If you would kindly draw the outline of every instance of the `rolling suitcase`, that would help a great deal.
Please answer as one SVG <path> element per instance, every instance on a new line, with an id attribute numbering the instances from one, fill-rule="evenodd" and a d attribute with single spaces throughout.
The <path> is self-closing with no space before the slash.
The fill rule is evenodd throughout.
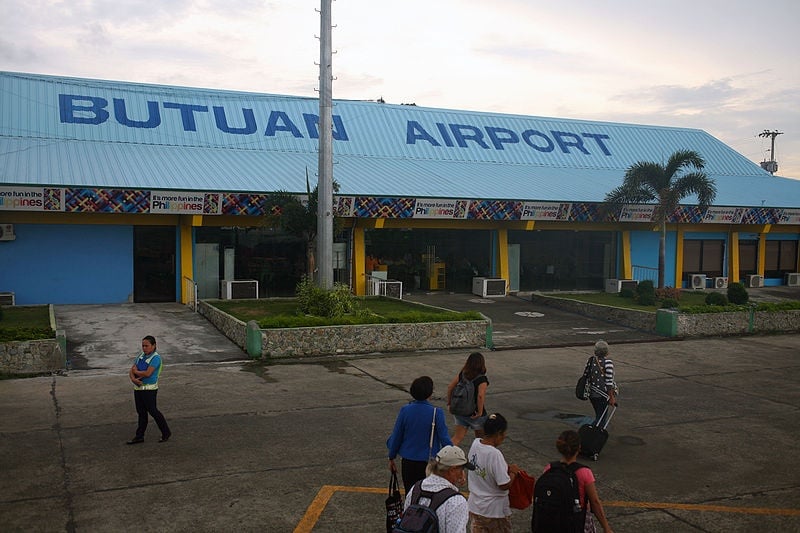
<path id="1" fill-rule="evenodd" d="M 605 409 L 601 418 L 604 422 L 601 428 L 592 424 L 584 424 L 579 429 L 579 434 L 581 441 L 581 454 L 596 461 L 608 438 L 607 427 L 616 410 L 616 406 L 609 405 Z M 609 413 L 608 411 L 611 406 L 612 409 Z M 605 416 L 608 412 L 608 417 Z"/>

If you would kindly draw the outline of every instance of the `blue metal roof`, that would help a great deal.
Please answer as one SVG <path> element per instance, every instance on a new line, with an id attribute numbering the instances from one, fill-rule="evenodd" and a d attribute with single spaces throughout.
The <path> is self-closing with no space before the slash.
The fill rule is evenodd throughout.
<path id="1" fill-rule="evenodd" d="M 317 166 L 317 99 L 0 72 L 0 184 L 245 192 L 288 191 L 304 193 L 306 169 L 314 177 Z M 776 177 L 702 130 L 447 110 L 353 101 L 334 101 L 334 175 L 343 195 L 396 196 L 473 199 L 480 198 L 552 201 L 602 201 L 607 192 L 621 183 L 625 170 L 636 161 L 665 161 L 675 150 L 696 149 L 707 162 L 705 172 L 716 181 L 718 193 L 715 205 L 740 206 L 800 207 L 800 182 Z"/>

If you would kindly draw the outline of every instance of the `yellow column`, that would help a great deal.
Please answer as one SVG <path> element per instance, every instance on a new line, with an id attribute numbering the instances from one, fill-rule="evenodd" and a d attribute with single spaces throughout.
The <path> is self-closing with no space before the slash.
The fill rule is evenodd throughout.
<path id="1" fill-rule="evenodd" d="M 622 258 L 622 279 L 633 279 L 632 266 L 630 236 L 630 231 L 626 230 L 621 232 Z"/>
<path id="2" fill-rule="evenodd" d="M 510 279 L 509 276 L 508 242 L 508 233 L 507 229 L 503 228 L 498 230 L 498 262 L 499 276 L 506 281 L 507 285 Z"/>
<path id="3" fill-rule="evenodd" d="M 734 283 L 739 281 L 739 258 L 740 260 L 739 251 L 739 245 L 738 232 L 730 232 L 729 243 L 728 279 L 729 283 Z"/>
<path id="4" fill-rule="evenodd" d="M 765 270 L 766 243 L 767 233 L 759 233 L 758 250 L 757 274 L 763 277 Z"/>
<path id="5" fill-rule="evenodd" d="M 365 237 L 363 227 L 356 223 L 353 232 L 353 262 L 352 269 L 354 278 L 353 282 L 356 296 L 363 296 L 366 294 Z"/>
<path id="6" fill-rule="evenodd" d="M 192 228 L 195 226 L 202 226 L 202 215 L 192 216 L 182 216 L 180 227 L 180 273 L 181 277 L 180 282 L 180 301 L 184 304 L 188 303 L 189 298 L 183 278 L 193 279 L 193 247 Z"/>
<path id="7" fill-rule="evenodd" d="M 675 254 L 676 258 L 675 273 L 674 288 L 681 288 L 682 284 L 684 253 L 684 232 L 682 229 L 678 228 L 676 232 L 676 252 Z"/>

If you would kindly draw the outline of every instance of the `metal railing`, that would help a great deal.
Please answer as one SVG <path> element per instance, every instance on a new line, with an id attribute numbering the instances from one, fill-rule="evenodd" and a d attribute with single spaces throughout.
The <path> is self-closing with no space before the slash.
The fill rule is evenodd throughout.
<path id="1" fill-rule="evenodd" d="M 640 281 L 649 280 L 656 284 L 658 280 L 658 268 L 649 267 L 640 265 L 632 265 L 632 269 L 633 279 Z"/>
<path id="2" fill-rule="evenodd" d="M 191 308 L 196 313 L 198 309 L 198 298 L 197 283 L 193 279 L 183 276 L 183 284 L 185 300 L 185 304 Z"/>
<path id="3" fill-rule="evenodd" d="M 367 296 L 384 296 L 402 300 L 403 296 L 403 284 L 401 281 L 393 280 L 385 280 L 368 275 L 367 276 Z"/>

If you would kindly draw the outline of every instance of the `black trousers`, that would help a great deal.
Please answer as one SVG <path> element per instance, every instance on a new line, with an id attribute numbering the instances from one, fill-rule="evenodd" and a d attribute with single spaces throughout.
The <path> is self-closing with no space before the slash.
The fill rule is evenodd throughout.
<path id="1" fill-rule="evenodd" d="M 601 427 L 604 420 L 603 414 L 605 410 L 609 403 L 608 398 L 598 397 L 590 397 L 591 403 L 595 411 L 596 418 L 593 425 Z"/>
<path id="2" fill-rule="evenodd" d="M 158 390 L 134 390 L 134 396 L 136 409 L 138 416 L 138 424 L 136 434 L 136 438 L 144 438 L 145 433 L 148 423 L 148 415 L 152 416 L 162 434 L 162 437 L 169 437 L 171 433 L 166 420 L 162 413 L 157 409 L 157 394 Z"/>
<path id="3" fill-rule="evenodd" d="M 416 482 L 425 478 L 426 474 L 427 461 L 416 461 L 403 458 L 401 462 L 401 474 L 402 480 L 406 494 L 408 494 L 413 486 Z"/>

